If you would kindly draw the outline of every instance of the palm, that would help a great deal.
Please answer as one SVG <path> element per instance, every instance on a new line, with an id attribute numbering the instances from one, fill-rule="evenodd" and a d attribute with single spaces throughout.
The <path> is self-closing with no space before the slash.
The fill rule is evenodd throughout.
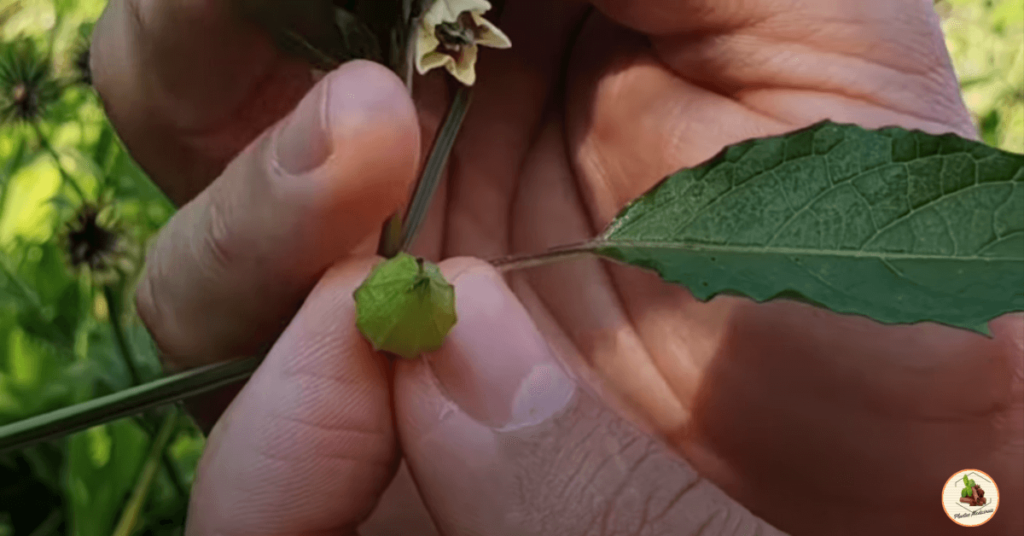
<path id="1" fill-rule="evenodd" d="M 977 445 L 984 445 L 988 462 L 1012 478 L 1017 453 L 1009 451 L 1012 383 L 1019 380 L 1019 347 L 936 326 L 882 327 L 864 319 L 839 317 L 796 304 L 757 305 L 725 298 L 705 305 L 648 274 L 588 261 L 540 269 L 513 278 L 515 289 L 546 333 L 569 343 L 560 349 L 571 359 L 610 380 L 610 387 L 685 454 L 697 469 L 758 514 L 785 530 L 814 533 L 862 533 L 873 527 L 908 528 L 937 534 L 957 528 L 939 512 L 934 498 L 947 477 L 977 455 Z M 656 28 L 660 36 L 651 40 L 614 26 L 600 15 L 590 17 L 570 49 L 569 76 L 559 86 L 559 51 L 582 12 L 571 6 L 540 28 L 528 16 L 530 5 L 510 3 L 507 18 L 530 26 L 507 24 L 517 53 L 483 57 L 481 84 L 436 210 L 417 248 L 431 258 L 467 255 L 487 258 L 579 242 L 592 237 L 628 202 L 671 171 L 701 162 L 731 142 L 797 128 L 827 117 L 871 126 L 894 125 L 971 134 L 951 78 L 921 80 L 909 71 L 904 82 L 948 91 L 913 108 L 883 94 L 857 97 L 855 87 L 884 88 L 870 68 L 836 72 L 831 52 L 848 45 L 838 41 L 807 50 L 800 73 L 767 64 L 751 67 L 736 53 L 746 39 L 785 43 L 791 36 L 784 31 L 743 29 L 712 37 L 686 33 L 690 28 Z M 968 403 L 947 394 L 969 384 L 979 396 Z M 636 7 L 627 20 L 644 29 L 646 14 Z M 841 95 L 836 85 L 845 83 L 854 95 Z M 991 429 L 993 414 L 1008 427 Z M 805 507 L 787 507 L 797 494 Z M 979 439 L 967 444 L 956 439 L 967 434 Z M 864 516 L 865 508 L 878 508 L 883 514 Z M 900 485 L 878 486 L 881 477 Z M 751 47 L 765 58 L 773 52 Z M 926 43 L 935 35 L 918 35 Z"/>

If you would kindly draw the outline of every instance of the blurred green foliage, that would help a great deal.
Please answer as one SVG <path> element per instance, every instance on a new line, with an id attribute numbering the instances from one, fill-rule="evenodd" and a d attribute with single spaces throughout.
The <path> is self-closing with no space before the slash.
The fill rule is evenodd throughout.
<path id="1" fill-rule="evenodd" d="M 115 136 L 83 69 L 92 26 L 107 3 L 103 0 L 0 0 L 0 143 L 0 425 L 126 388 L 132 384 L 132 367 L 144 381 L 160 374 L 154 346 L 134 312 L 130 291 L 142 265 L 141 252 L 174 209 L 133 162 Z M 127 419 L 12 454 L 0 455 L 0 535 L 72 534 L 78 536 L 106 536 L 112 533 L 150 447 L 159 414 L 145 418 Z M 204 441 L 200 433 L 186 420 L 180 418 L 136 533 L 180 534 L 187 500 L 186 490 Z M 78 217 L 91 217 L 82 206 L 96 207 L 95 224 L 117 235 L 116 244 L 97 239 L 96 229 L 76 223 Z M 130 368 L 115 336 L 114 323 L 125 333 Z M 111 319 L 110 310 L 124 312 Z M 117 301 L 112 308 L 105 295 Z"/>
<path id="2" fill-rule="evenodd" d="M 0 117 L 6 122 L 0 126 L 0 425 L 131 386 L 134 369 L 142 382 L 160 374 L 155 348 L 133 310 L 130 295 L 142 264 L 141 253 L 174 209 L 132 161 L 110 127 L 84 70 L 89 36 L 106 0 L 0 0 Z M 67 534 L 78 536 L 101 536 L 111 534 L 149 451 L 158 415 L 127 419 L 12 454 L 0 455 L 0 536 Z M 1024 153 L 1024 0 L 936 0 L 956 69 L 961 78 L 965 99 L 987 144 Z M 181 534 L 190 481 L 203 445 L 202 435 L 184 419 L 180 420 L 165 453 L 161 470 L 135 534 Z M 79 218 L 117 235 L 116 247 L 87 232 L 69 233 Z M 115 327 L 124 332 L 126 356 L 118 342 Z M 96 207 L 95 213 L 83 212 L 83 206 Z"/>
<path id="3" fill-rule="evenodd" d="M 943 17 L 948 46 L 961 82 L 965 102 L 972 113 L 984 141 L 988 144 L 1019 153 L 1024 152 L 1024 0 L 938 0 L 936 8 Z"/>

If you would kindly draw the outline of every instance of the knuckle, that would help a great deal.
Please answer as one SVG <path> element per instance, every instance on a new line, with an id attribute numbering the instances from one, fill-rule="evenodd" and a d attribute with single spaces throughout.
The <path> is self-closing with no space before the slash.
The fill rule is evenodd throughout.
<path id="1" fill-rule="evenodd" d="M 210 195 L 206 204 L 205 227 L 198 235 L 197 253 L 196 257 L 200 262 L 202 268 L 209 271 L 217 271 L 236 265 L 240 259 L 236 243 L 238 239 L 233 229 L 230 211 L 223 197 L 218 195 Z"/>

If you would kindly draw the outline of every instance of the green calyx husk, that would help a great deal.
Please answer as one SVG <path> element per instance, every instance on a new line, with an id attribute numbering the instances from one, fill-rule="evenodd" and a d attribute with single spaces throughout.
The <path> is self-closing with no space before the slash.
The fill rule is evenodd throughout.
<path id="1" fill-rule="evenodd" d="M 454 287 L 447 282 L 436 265 L 405 253 L 400 253 L 393 258 L 381 262 L 354 293 L 357 315 L 357 327 L 376 350 L 390 353 L 406 359 L 414 359 L 423 353 L 439 349 L 445 338 L 457 321 Z"/>

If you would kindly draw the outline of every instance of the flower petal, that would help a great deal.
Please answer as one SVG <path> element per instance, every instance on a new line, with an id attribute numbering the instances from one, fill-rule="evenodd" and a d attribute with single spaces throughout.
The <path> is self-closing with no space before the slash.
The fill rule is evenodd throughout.
<path id="1" fill-rule="evenodd" d="M 424 56 L 417 66 L 419 74 L 425 74 L 432 70 L 442 66 L 449 68 L 455 66 L 456 62 L 452 56 L 438 52 L 434 52 Z"/>
<path id="2" fill-rule="evenodd" d="M 454 13 L 456 17 L 463 12 L 478 13 L 484 13 L 492 9 L 492 5 L 486 0 L 438 0 L 447 2 L 450 10 Z"/>
<path id="3" fill-rule="evenodd" d="M 507 49 L 512 47 L 511 40 L 495 25 L 485 18 L 473 12 L 472 16 L 475 23 L 479 26 L 480 30 L 476 37 L 477 44 L 499 49 Z"/>
<path id="4" fill-rule="evenodd" d="M 476 78 L 475 65 L 478 55 L 478 49 L 476 45 L 471 45 L 464 48 L 457 63 L 453 60 L 450 64 L 446 64 L 446 68 L 451 75 L 466 86 L 470 86 L 474 85 Z"/>
<path id="5" fill-rule="evenodd" d="M 426 74 L 428 71 L 441 65 L 434 60 L 428 62 L 427 57 L 438 54 L 443 55 L 437 52 L 440 42 L 437 38 L 432 28 L 428 30 L 427 28 L 421 26 L 418 30 L 416 49 L 416 57 L 415 61 L 417 70 L 420 74 Z"/>
<path id="6" fill-rule="evenodd" d="M 444 22 L 455 23 L 462 12 L 481 13 L 485 13 L 491 9 L 491 4 L 485 0 L 436 0 L 424 15 L 423 20 L 433 31 L 433 27 Z"/>

